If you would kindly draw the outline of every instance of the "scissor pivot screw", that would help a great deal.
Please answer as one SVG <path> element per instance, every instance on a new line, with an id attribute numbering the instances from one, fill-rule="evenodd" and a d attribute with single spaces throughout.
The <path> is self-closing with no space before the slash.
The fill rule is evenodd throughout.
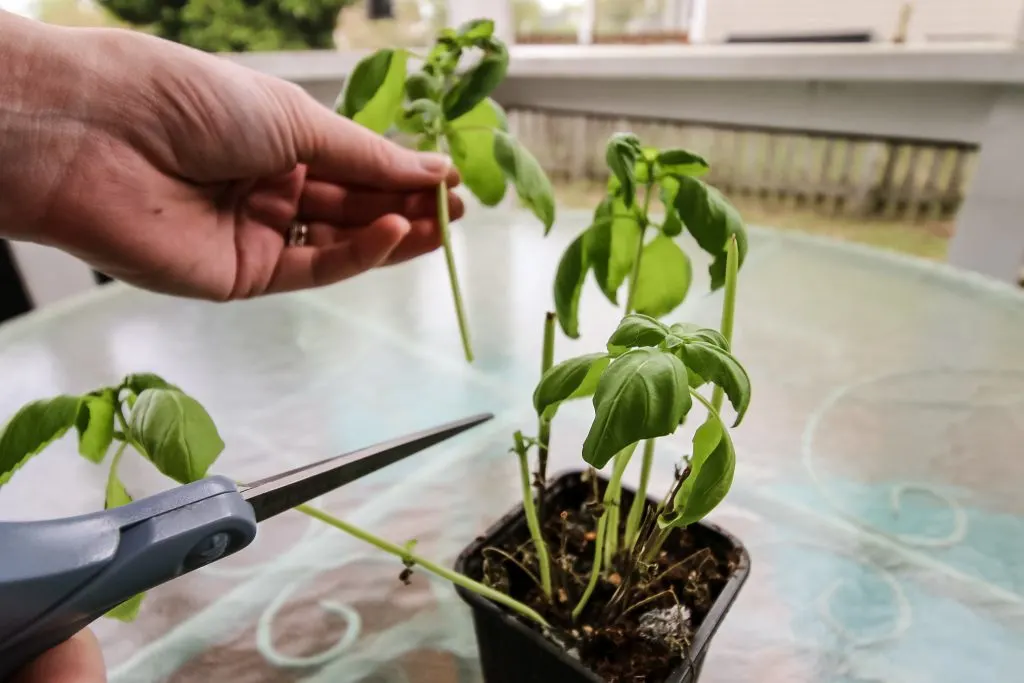
<path id="1" fill-rule="evenodd" d="M 186 568 L 189 570 L 197 568 L 213 562 L 222 557 L 226 552 L 231 542 L 231 538 L 229 534 L 225 532 L 219 532 L 206 538 L 194 547 L 185 559 Z"/>

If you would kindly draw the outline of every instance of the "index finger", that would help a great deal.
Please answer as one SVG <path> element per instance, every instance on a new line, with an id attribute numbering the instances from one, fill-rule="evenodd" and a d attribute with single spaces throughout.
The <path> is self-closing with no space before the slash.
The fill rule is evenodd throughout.
<path id="1" fill-rule="evenodd" d="M 405 148 L 382 136 L 328 109 L 302 90 L 300 112 L 296 125 L 299 162 L 307 165 L 310 176 L 342 184 L 353 184 L 368 188 L 387 190 L 415 190 L 436 186 L 443 181 L 453 184 L 459 182 L 458 174 L 448 156 L 434 152 L 421 152 Z"/>

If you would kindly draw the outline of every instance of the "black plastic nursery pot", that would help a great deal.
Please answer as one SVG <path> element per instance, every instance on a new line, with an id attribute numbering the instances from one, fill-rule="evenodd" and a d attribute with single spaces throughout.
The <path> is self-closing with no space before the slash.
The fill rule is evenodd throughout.
<path id="1" fill-rule="evenodd" d="M 484 681 L 488 683 L 608 683 L 538 631 L 526 625 L 505 608 L 461 587 L 455 587 L 460 596 L 471 607 Z M 697 681 L 712 638 L 729 611 L 750 571 L 750 556 L 738 539 L 713 524 L 697 523 L 686 529 L 699 544 L 717 553 L 729 553 L 735 560 L 717 595 L 699 623 L 691 622 L 694 631 L 688 655 L 667 677 L 642 679 L 649 683 L 693 683 Z M 497 522 L 482 536 L 466 547 L 456 560 L 455 570 L 478 580 L 483 576 L 483 553 L 485 548 L 496 547 L 512 539 L 525 539 L 529 537 L 525 513 L 520 504 Z M 559 509 L 580 505 L 592 491 L 593 483 L 585 480 L 583 471 L 570 471 L 549 482 L 544 506 Z M 622 505 L 624 510 L 632 502 L 635 491 L 622 487 Z M 599 473 L 598 478 L 602 491 L 608 482 Z M 650 496 L 651 506 L 659 502 Z"/>

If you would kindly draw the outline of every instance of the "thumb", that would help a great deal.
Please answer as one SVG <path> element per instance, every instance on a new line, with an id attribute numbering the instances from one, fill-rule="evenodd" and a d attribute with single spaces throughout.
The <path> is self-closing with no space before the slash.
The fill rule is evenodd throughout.
<path id="1" fill-rule="evenodd" d="M 86 629 L 44 653 L 17 673 L 11 683 L 106 683 L 107 679 L 102 652 L 96 638 L 90 630 Z"/>
<path id="2" fill-rule="evenodd" d="M 340 184 L 351 184 L 385 190 L 419 190 L 434 187 L 443 181 L 455 186 L 460 179 L 448 156 L 432 152 L 420 152 L 405 148 L 338 114 L 318 102 L 296 85 L 291 91 L 291 96 L 296 100 L 290 110 L 297 114 L 293 117 L 299 163 L 307 164 L 310 177 L 331 181 Z"/>

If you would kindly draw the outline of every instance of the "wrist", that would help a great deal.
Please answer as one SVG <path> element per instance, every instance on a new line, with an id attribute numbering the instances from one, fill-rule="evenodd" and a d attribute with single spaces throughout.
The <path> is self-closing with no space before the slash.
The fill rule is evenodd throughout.
<path id="1" fill-rule="evenodd" d="M 46 24 L 0 11 L 0 64 L 5 65 L 0 75 L 0 237 L 46 243 L 45 226 L 48 200 L 60 185 L 62 169 L 74 158 L 82 129 L 80 112 L 88 86 L 82 79 L 82 56 L 75 57 L 73 30 Z"/>

